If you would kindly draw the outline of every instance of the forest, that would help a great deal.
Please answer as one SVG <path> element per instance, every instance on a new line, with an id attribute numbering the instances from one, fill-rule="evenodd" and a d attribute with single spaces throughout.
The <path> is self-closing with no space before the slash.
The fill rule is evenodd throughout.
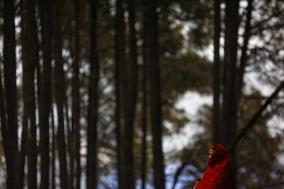
<path id="1" fill-rule="evenodd" d="M 280 0 L 79 0 L 0 0 L 0 188 L 7 189 L 167 189 L 191 189 L 207 167 L 208 151 L 211 144 L 224 144 L 232 164 L 233 175 L 237 189 L 280 189 L 284 187 L 284 3 Z"/>

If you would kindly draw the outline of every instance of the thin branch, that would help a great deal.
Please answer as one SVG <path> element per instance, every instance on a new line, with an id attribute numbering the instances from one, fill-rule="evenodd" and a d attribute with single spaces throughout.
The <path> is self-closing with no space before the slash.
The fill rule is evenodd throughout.
<path id="1" fill-rule="evenodd" d="M 250 130 L 255 124 L 261 116 L 264 111 L 267 107 L 267 106 L 271 104 L 273 100 L 277 97 L 278 94 L 284 86 L 284 80 L 283 80 L 271 95 L 259 109 L 252 117 L 239 134 L 235 140 L 230 147 L 229 150 L 230 151 L 236 148 L 237 145 L 243 137 L 244 137 L 248 130 Z"/>
<path id="2" fill-rule="evenodd" d="M 174 176 L 174 181 L 173 182 L 172 189 L 174 189 L 176 185 L 178 182 L 179 176 L 180 176 L 187 165 L 186 163 L 182 163 L 177 169 Z"/>

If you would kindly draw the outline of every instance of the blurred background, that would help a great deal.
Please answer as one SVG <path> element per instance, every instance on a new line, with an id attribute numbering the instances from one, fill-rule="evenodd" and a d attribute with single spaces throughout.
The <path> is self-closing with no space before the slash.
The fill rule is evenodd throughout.
<path id="1" fill-rule="evenodd" d="M 208 149 L 211 144 L 221 143 L 225 145 L 232 163 L 237 189 L 284 188 L 284 2 L 279 0 L 216 0 L 212 1 L 200 0 L 7 0 L 0 0 L 0 123 L 1 129 L 0 158 L 0 187 L 10 189 L 56 189 L 96 189 L 187 189 L 192 188 L 196 179 L 200 178 L 207 165 Z"/>

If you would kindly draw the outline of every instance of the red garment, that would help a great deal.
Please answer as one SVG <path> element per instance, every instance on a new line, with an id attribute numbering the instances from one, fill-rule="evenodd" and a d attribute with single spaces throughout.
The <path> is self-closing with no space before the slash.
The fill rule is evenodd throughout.
<path id="1" fill-rule="evenodd" d="M 197 184 L 195 188 L 196 189 L 234 189 L 233 177 L 232 176 L 231 164 L 226 151 L 223 145 L 219 144 L 216 146 L 212 148 L 215 150 L 215 154 L 208 160 L 208 167 L 206 171 L 204 173 L 202 178 Z"/>

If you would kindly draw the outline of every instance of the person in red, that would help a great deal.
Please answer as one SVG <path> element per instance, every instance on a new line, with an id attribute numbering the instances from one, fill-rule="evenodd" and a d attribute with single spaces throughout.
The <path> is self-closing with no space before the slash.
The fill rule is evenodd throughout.
<path id="1" fill-rule="evenodd" d="M 209 153 L 208 166 L 206 170 L 203 175 L 202 179 L 196 182 L 194 189 L 235 189 L 235 184 L 234 186 L 231 164 L 226 151 L 223 145 L 222 144 L 218 144 L 216 145 L 212 145 L 209 150 Z"/>

